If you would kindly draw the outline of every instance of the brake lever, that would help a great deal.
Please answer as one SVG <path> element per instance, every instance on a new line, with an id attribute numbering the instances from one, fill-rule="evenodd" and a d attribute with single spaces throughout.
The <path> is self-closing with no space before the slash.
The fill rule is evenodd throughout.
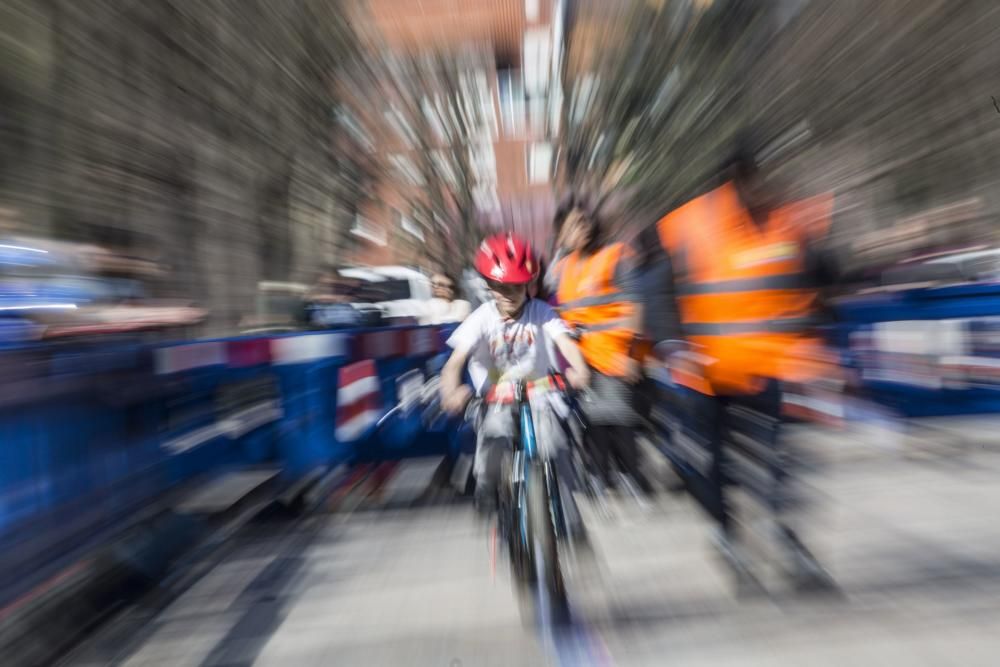
<path id="1" fill-rule="evenodd" d="M 579 405 L 580 401 L 587 396 L 587 390 L 579 390 L 574 388 L 563 374 L 551 367 L 548 371 L 549 380 L 561 393 L 572 411 L 579 414 L 581 411 Z"/>
<path id="2" fill-rule="evenodd" d="M 562 374 L 558 372 L 555 368 L 549 366 L 548 373 L 548 378 L 551 384 L 557 388 L 562 393 L 568 397 L 569 390 L 569 386 L 568 382 Z"/>

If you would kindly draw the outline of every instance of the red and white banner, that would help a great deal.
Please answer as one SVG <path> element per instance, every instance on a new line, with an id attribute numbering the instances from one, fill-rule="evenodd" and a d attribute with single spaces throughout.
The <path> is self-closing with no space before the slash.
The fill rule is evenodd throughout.
<path id="1" fill-rule="evenodd" d="M 361 334 L 357 337 L 355 345 L 355 353 L 357 357 L 368 359 L 385 359 L 398 356 L 424 356 L 433 354 L 442 349 L 441 336 L 440 332 L 437 328 L 415 327 L 416 328 L 374 331 Z"/>
<path id="2" fill-rule="evenodd" d="M 381 388 L 374 361 L 369 359 L 340 368 L 337 393 L 336 437 L 339 442 L 351 442 L 356 440 L 381 417 Z"/>
<path id="3" fill-rule="evenodd" d="M 423 327 L 411 329 L 406 333 L 406 347 L 403 353 L 408 356 L 421 356 L 434 354 L 438 351 L 439 335 L 437 329 Z"/>
<path id="4" fill-rule="evenodd" d="M 307 335 L 280 337 L 271 340 L 271 357 L 273 365 L 284 365 L 305 363 L 323 360 L 329 358 L 346 356 L 348 352 L 348 335 L 341 333 L 324 333 Z"/>
<path id="5" fill-rule="evenodd" d="M 232 368 L 258 366 L 299 364 L 352 355 L 357 359 L 380 360 L 403 356 L 428 356 L 444 349 L 444 335 L 439 328 L 414 327 L 390 329 L 353 334 L 341 332 L 320 333 L 272 338 L 241 338 L 237 340 L 197 342 L 163 347 L 155 351 L 157 374 L 171 374 L 216 365 L 227 365 Z"/>
<path id="6" fill-rule="evenodd" d="M 266 338 L 258 339 L 244 339 L 227 341 L 227 354 L 229 366 L 235 368 L 263 365 L 269 365 L 271 361 L 271 340 Z"/>
<path id="7" fill-rule="evenodd" d="M 155 366 L 157 374 L 169 374 L 216 365 L 224 365 L 227 359 L 225 342 L 201 342 L 163 347 L 155 351 Z"/>
<path id="8" fill-rule="evenodd" d="M 396 329 L 386 329 L 388 330 L 375 331 L 363 333 L 357 336 L 355 344 L 355 353 L 357 357 L 364 359 L 385 359 L 403 354 L 403 346 L 404 332 Z"/>

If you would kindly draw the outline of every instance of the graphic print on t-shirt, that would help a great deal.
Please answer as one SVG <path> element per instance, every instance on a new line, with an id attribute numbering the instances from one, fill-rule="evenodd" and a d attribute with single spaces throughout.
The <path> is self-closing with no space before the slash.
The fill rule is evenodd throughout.
<path id="1" fill-rule="evenodd" d="M 532 347 L 535 342 L 535 336 L 534 327 L 521 325 L 516 322 L 508 322 L 502 327 L 492 332 L 488 343 L 491 356 L 495 368 L 501 371 L 497 380 L 513 379 L 524 374 L 527 369 L 522 369 L 524 359 L 532 362 Z"/>

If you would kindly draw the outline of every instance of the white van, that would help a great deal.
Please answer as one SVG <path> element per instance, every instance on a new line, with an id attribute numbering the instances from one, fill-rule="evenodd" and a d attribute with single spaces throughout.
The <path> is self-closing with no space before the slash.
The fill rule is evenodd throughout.
<path id="1" fill-rule="evenodd" d="M 429 277 L 416 269 L 400 266 L 381 266 L 375 267 L 341 269 L 340 274 L 345 277 L 361 281 L 368 284 L 377 295 L 373 300 L 375 304 L 381 311 L 388 324 L 412 320 L 417 323 L 424 324 L 428 316 L 428 303 L 433 296 Z"/>

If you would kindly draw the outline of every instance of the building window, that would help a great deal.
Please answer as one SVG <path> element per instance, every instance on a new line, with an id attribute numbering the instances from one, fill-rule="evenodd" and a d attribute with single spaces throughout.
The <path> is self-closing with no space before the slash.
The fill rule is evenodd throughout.
<path id="1" fill-rule="evenodd" d="M 528 170 L 529 182 L 533 184 L 549 183 L 553 151 L 551 143 L 535 143 L 530 146 L 528 157 Z"/>
<path id="2" fill-rule="evenodd" d="M 385 230 L 370 220 L 360 214 L 356 214 L 354 220 L 350 233 L 354 235 L 367 240 L 378 245 L 383 246 L 387 244 L 387 236 Z"/>
<path id="3" fill-rule="evenodd" d="M 525 17 L 528 22 L 534 22 L 539 19 L 540 5 L 540 0 L 525 0 Z"/>
<path id="4" fill-rule="evenodd" d="M 537 137 L 544 137 L 546 134 L 546 123 L 548 120 L 548 111 L 545 97 L 534 97 L 529 100 L 529 112 L 528 116 L 530 129 L 532 134 Z"/>
<path id="5" fill-rule="evenodd" d="M 509 136 L 518 134 L 522 131 L 524 124 L 524 115 L 525 99 L 522 78 L 519 70 L 512 68 L 499 69 L 497 73 L 498 83 L 498 94 L 502 125 L 504 133 Z"/>
<path id="6" fill-rule="evenodd" d="M 528 96 L 533 97 L 545 94 L 549 81 L 551 46 L 551 39 L 548 29 L 531 29 L 524 32 L 523 41 L 523 66 L 524 88 Z"/>
<path id="7" fill-rule="evenodd" d="M 496 111 L 494 106 L 488 78 L 484 70 L 478 69 L 462 73 L 462 89 L 467 100 L 475 100 L 475 104 L 478 108 L 478 112 L 477 127 L 474 133 L 480 134 L 484 137 L 495 138 L 499 131 Z"/>
<path id="8" fill-rule="evenodd" d="M 396 216 L 400 227 L 404 231 L 422 242 L 426 239 L 425 238 L 423 231 L 420 226 L 407 216 L 396 210 Z"/>

